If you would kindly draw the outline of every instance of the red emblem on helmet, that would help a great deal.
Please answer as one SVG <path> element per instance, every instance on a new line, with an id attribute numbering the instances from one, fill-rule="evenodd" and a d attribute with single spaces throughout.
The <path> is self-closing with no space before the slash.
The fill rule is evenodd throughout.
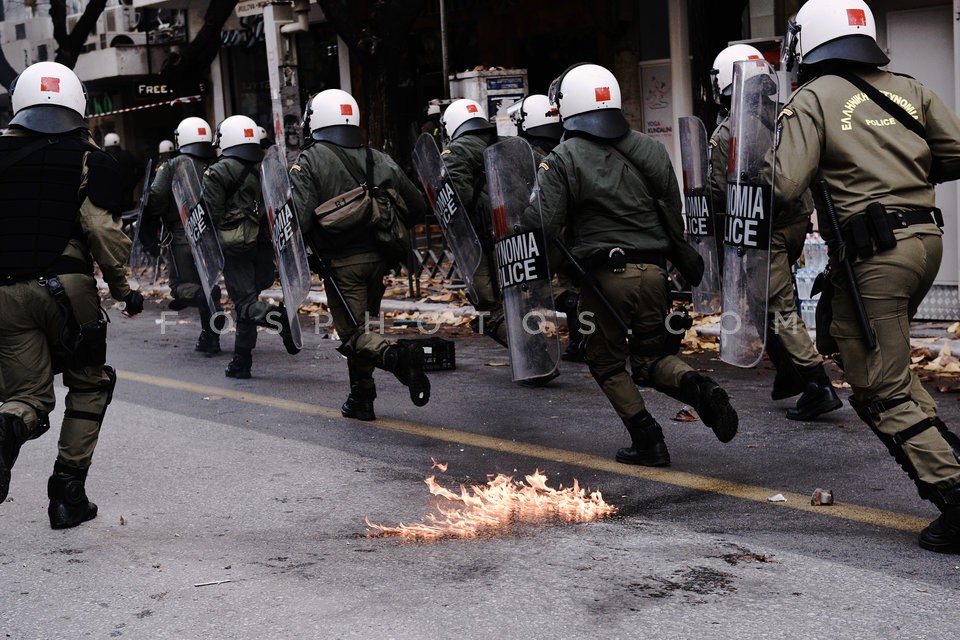
<path id="1" fill-rule="evenodd" d="M 605 86 L 606 87 L 595 87 L 595 100 L 598 102 L 608 101 L 611 100 L 611 92 L 609 87 Z"/>
<path id="2" fill-rule="evenodd" d="M 353 116 L 353 109 L 351 104 L 341 104 L 340 107 L 341 115 L 348 116 Z"/>
<path id="3" fill-rule="evenodd" d="M 862 9 L 847 9 L 848 26 L 861 26 L 866 27 L 867 25 L 866 12 Z"/>
<path id="4" fill-rule="evenodd" d="M 40 92 L 53 92 L 60 93 L 60 78 L 54 77 L 40 77 Z"/>
<path id="5" fill-rule="evenodd" d="M 198 135 L 205 136 L 207 135 L 207 129 L 204 127 L 199 127 L 198 130 Z"/>
<path id="6" fill-rule="evenodd" d="M 466 111 L 469 113 L 478 113 L 478 109 L 476 105 L 472 104 L 467 104 L 466 107 Z"/>
<path id="7" fill-rule="evenodd" d="M 245 128 L 243 134 L 245 138 L 250 138 L 254 137 L 254 130 L 251 128 Z"/>

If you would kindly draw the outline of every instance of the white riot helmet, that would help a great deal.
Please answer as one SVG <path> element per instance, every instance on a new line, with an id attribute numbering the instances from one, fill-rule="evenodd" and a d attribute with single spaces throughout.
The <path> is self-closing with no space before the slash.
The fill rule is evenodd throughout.
<path id="1" fill-rule="evenodd" d="M 162 140 L 158 146 L 158 154 L 170 154 L 175 151 L 175 147 L 173 142 L 169 140 Z"/>
<path id="2" fill-rule="evenodd" d="M 524 98 L 519 102 L 508 109 L 511 119 L 517 127 L 518 135 L 525 137 L 535 137 L 548 138 L 557 142 L 562 137 L 563 129 L 558 111 L 555 105 L 551 104 L 547 96 L 542 94 L 534 94 Z"/>
<path id="3" fill-rule="evenodd" d="M 39 62 L 28 67 L 16 77 L 10 87 L 11 99 L 11 107 L 14 115 L 8 124 L 21 127 L 42 133 L 63 133 L 88 126 L 85 119 L 86 93 L 82 84 L 74 72 L 64 65 L 54 62 Z"/>
<path id="4" fill-rule="evenodd" d="M 216 155 L 213 145 L 213 130 L 205 119 L 198 117 L 188 117 L 181 121 L 175 131 L 175 138 L 177 147 L 182 153 L 200 158 L 211 159 Z"/>
<path id="5" fill-rule="evenodd" d="M 888 64 L 889 59 L 876 43 L 876 23 L 872 12 L 864 0 L 809 0 L 798 12 L 795 18 L 790 21 L 785 45 L 787 70 L 791 70 L 794 64 L 808 65 L 830 60 L 842 60 L 880 66 Z"/>
<path id="6" fill-rule="evenodd" d="M 338 89 L 329 89 L 320 92 L 309 101 L 306 108 L 303 121 L 304 137 L 317 141 L 327 141 L 341 146 L 354 148 L 363 146 L 363 140 L 359 131 L 360 117 L 358 103 L 348 92 Z"/>
<path id="7" fill-rule="evenodd" d="M 233 157 L 252 162 L 260 162 L 263 157 L 263 151 L 260 146 L 259 126 L 249 116 L 235 115 L 227 118 L 219 124 L 216 134 L 215 145 L 221 149 L 221 154 L 226 157 Z"/>
<path id="8" fill-rule="evenodd" d="M 494 128 L 487 119 L 486 114 L 478 102 L 464 97 L 451 103 L 444 112 L 440 121 L 446 135 L 451 141 L 468 132 Z"/>
<path id="9" fill-rule="evenodd" d="M 758 60 L 763 59 L 762 53 L 753 46 L 745 44 L 734 44 L 721 51 L 714 60 L 711 72 L 714 101 L 721 105 L 723 97 L 729 98 L 732 94 L 733 74 L 734 62 L 746 60 Z"/>
<path id="10" fill-rule="evenodd" d="M 583 132 L 600 138 L 611 139 L 619 138 L 629 131 L 629 126 L 621 111 L 622 101 L 619 83 L 610 71 L 599 65 L 587 63 L 580 63 L 570 67 L 551 83 L 548 95 L 549 102 L 557 105 L 563 128 L 568 131 Z"/>
<path id="11" fill-rule="evenodd" d="M 120 136 L 116 133 L 112 132 L 105 135 L 103 143 L 104 148 L 116 147 L 120 147 Z"/>

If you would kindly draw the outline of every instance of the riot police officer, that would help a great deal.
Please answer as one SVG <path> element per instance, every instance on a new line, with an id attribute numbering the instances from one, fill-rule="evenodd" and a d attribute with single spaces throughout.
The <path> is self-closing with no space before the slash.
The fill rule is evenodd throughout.
<path id="1" fill-rule="evenodd" d="M 508 109 L 511 119 L 517 127 L 517 135 L 529 142 L 538 163 L 558 144 L 563 134 L 563 128 L 556 105 L 551 104 L 548 97 L 543 94 L 533 94 L 523 98 L 515 105 Z M 579 297 L 579 289 L 569 276 L 561 254 L 552 247 L 549 262 L 557 276 L 555 308 L 565 314 L 569 337 L 568 346 L 561 355 L 562 360 L 584 362 L 584 337 L 577 313 Z"/>
<path id="2" fill-rule="evenodd" d="M 211 355 L 220 353 L 220 333 L 224 326 L 225 316 L 219 314 L 221 293 L 219 286 L 214 286 L 211 295 L 218 315 L 213 318 L 206 299 L 172 191 L 173 178 L 180 164 L 189 163 L 195 167 L 198 176 L 203 174 L 216 155 L 213 145 L 213 130 L 203 117 L 187 117 L 179 123 L 174 133 L 180 153 L 158 167 L 155 178 L 150 186 L 149 195 L 143 217 L 140 238 L 148 252 L 159 256 L 159 250 L 161 224 L 170 237 L 170 250 L 172 261 L 169 278 L 172 300 L 169 305 L 171 309 L 177 311 L 190 307 L 196 307 L 200 316 L 201 330 L 195 346 L 195 351 Z"/>
<path id="3" fill-rule="evenodd" d="M 325 280 L 328 303 L 341 343 L 338 350 L 347 357 L 350 392 L 341 408 L 342 416 L 367 421 L 376 419 L 373 402 L 377 395 L 373 372 L 377 367 L 392 372 L 408 389 L 411 400 L 417 406 L 424 406 L 430 399 L 430 383 L 424 371 L 424 351 L 414 341 L 395 344 L 388 341 L 370 323 L 370 317 L 379 316 L 388 258 L 375 238 L 374 229 L 363 220 L 354 227 L 333 232 L 321 227 L 313 214 L 318 206 L 365 183 L 386 197 L 410 226 L 423 220 L 428 207 L 419 191 L 388 155 L 365 146 L 359 130 L 360 115 L 356 100 L 347 91 L 328 89 L 317 94 L 308 103 L 304 117 L 304 138 L 310 141 L 289 171 L 292 193 L 301 228 L 308 245 L 321 261 L 313 263 Z M 342 299 L 334 291 L 338 286 Z"/>
<path id="4" fill-rule="evenodd" d="M 135 208 L 135 193 L 144 169 L 134 155 L 122 147 L 120 136 L 113 131 L 104 135 L 103 147 L 105 152 L 112 157 L 117 163 L 119 170 L 120 189 L 123 196 L 123 210 L 126 211 Z"/>
<path id="5" fill-rule="evenodd" d="M 578 64 L 569 68 L 552 83 L 548 96 L 558 107 L 565 134 L 563 139 L 540 164 L 538 174 L 544 223 L 548 234 L 556 238 L 565 223 L 571 227 L 572 253 L 589 273 L 593 286 L 582 286 L 580 306 L 581 318 L 589 314 L 597 328 L 586 337 L 586 358 L 592 375 L 624 423 L 632 439 L 631 446 L 618 450 L 616 460 L 629 464 L 663 467 L 671 462 L 660 425 L 648 411 L 636 384 L 650 385 L 693 406 L 722 443 L 735 437 L 739 419 L 724 389 L 677 357 L 683 331 L 678 337 L 667 324 L 670 300 L 666 261 L 673 251 L 665 225 L 682 226 L 680 193 L 669 156 L 664 147 L 646 135 L 631 130 L 622 112 L 620 86 L 611 72 L 596 64 Z M 604 296 L 633 336 L 606 309 L 600 298 Z"/>
<path id="6" fill-rule="evenodd" d="M 158 144 L 158 157 L 157 155 L 158 164 L 164 163 L 174 157 L 177 153 L 176 147 L 173 141 L 165 139 Z"/>
<path id="7" fill-rule="evenodd" d="M 106 317 L 101 305 L 92 266 L 95 260 L 113 298 L 126 302 L 125 315 L 136 315 L 143 310 L 143 297 L 128 286 L 125 269 L 131 242 L 120 228 L 121 195 L 117 188 L 118 166 L 90 138 L 85 117 L 86 93 L 74 72 L 55 62 L 39 62 L 22 71 L 12 86 L 13 117 L 0 141 L 0 373 L 0 504 L 7 498 L 12 467 L 22 445 L 50 428 L 49 415 L 55 404 L 53 376 L 61 372 L 67 391 L 57 459 L 48 482 L 49 522 L 54 529 L 73 527 L 97 516 L 97 506 L 86 498 L 85 483 L 100 429 L 117 378 L 113 369 L 106 365 Z"/>
<path id="8" fill-rule="evenodd" d="M 453 185 L 468 215 L 483 249 L 480 262 L 473 275 L 473 283 L 477 298 L 474 302 L 475 309 L 481 313 L 470 323 L 473 330 L 488 335 L 503 346 L 507 345 L 507 333 L 502 302 L 496 277 L 496 262 L 493 255 L 492 228 L 490 221 L 490 205 L 484 161 L 484 151 L 498 140 L 496 129 L 487 119 L 482 107 L 474 100 L 463 98 L 450 103 L 440 119 L 449 142 L 441 155 Z"/>
<path id="9" fill-rule="evenodd" d="M 779 208 L 774 215 L 770 246 L 770 275 L 767 294 L 766 351 L 776 370 L 771 396 L 775 401 L 800 395 L 795 406 L 787 410 L 786 417 L 793 420 L 809 420 L 842 407 L 841 403 L 824 368 L 822 356 L 818 353 L 796 306 L 796 294 L 791 269 L 802 253 L 813 205 L 808 191 L 796 200 Z M 747 44 L 734 44 L 721 51 L 715 59 L 712 70 L 714 98 L 717 104 L 723 107 L 722 118 L 709 141 L 711 191 L 716 211 L 726 211 L 726 182 L 730 135 L 729 111 L 733 87 L 733 64 L 739 60 L 762 59 L 760 51 Z M 769 128 L 774 126 L 771 113 Z"/>
<path id="10" fill-rule="evenodd" d="M 960 119 L 937 95 L 912 78 L 878 69 L 890 61 L 877 44 L 874 15 L 863 0 L 811 0 L 802 6 L 789 28 L 789 62 L 799 62 L 802 85 L 780 113 L 775 192 L 778 202 L 791 202 L 813 185 L 821 232 L 827 234 L 834 288 L 832 324 L 817 327 L 834 337 L 853 396 L 851 403 L 918 487 L 920 496 L 933 502 L 943 513 L 919 535 L 919 546 L 933 551 L 960 553 L 960 441 L 937 416 L 937 405 L 910 369 L 909 323 L 938 272 L 942 251 L 942 219 L 935 205 L 934 183 L 960 178 Z M 831 222 L 838 221 L 847 259 L 852 261 L 853 283 L 846 280 Z M 861 299 L 866 318 L 858 318 L 855 304 Z"/>
<path id="11" fill-rule="evenodd" d="M 224 370 L 227 377 L 246 379 L 251 377 L 252 352 L 257 343 L 257 325 L 278 330 L 288 353 L 292 355 L 300 352 L 292 340 L 286 315 L 282 308 L 259 300 L 260 293 L 275 282 L 275 265 L 267 218 L 260 187 L 260 162 L 263 157 L 259 127 L 248 116 L 234 115 L 223 120 L 217 128 L 214 145 L 221 149 L 221 157 L 207 168 L 202 177 L 203 199 L 209 210 L 224 257 L 224 279 L 228 294 L 235 304 L 236 331 L 233 357 Z"/>

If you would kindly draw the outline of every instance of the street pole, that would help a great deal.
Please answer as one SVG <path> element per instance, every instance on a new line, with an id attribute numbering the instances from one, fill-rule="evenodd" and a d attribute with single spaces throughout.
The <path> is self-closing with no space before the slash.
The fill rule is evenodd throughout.
<path id="1" fill-rule="evenodd" d="M 447 41 L 446 16 L 445 5 L 445 0 L 439 0 L 440 22 L 441 44 L 442 68 L 442 76 L 443 98 L 449 98 L 450 94 L 449 87 L 449 65 Z"/>

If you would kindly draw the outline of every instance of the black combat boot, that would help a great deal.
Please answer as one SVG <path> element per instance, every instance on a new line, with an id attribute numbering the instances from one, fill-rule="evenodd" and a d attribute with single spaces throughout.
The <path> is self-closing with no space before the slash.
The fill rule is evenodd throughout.
<path id="1" fill-rule="evenodd" d="M 221 352 L 220 341 L 220 332 L 222 331 L 224 319 L 222 314 L 218 315 L 215 322 L 205 299 L 200 299 L 198 308 L 201 325 L 201 332 L 195 346 L 195 351 L 211 355 L 215 355 Z M 219 287 L 214 287 L 215 300 L 219 299 Z M 219 328 L 215 326 L 218 320 L 221 323 Z"/>
<path id="2" fill-rule="evenodd" d="M 920 547 L 934 552 L 955 554 L 960 553 L 960 505 L 946 505 L 943 509 L 941 516 L 928 525 L 919 535 L 918 542 Z"/>
<path id="3" fill-rule="evenodd" d="M 55 529 L 71 528 L 96 517 L 97 513 L 97 506 L 89 501 L 85 493 L 85 479 L 87 475 L 87 470 L 79 470 L 56 461 L 53 474 L 48 481 L 48 497 L 50 501 L 48 511 L 51 527 Z"/>
<path id="4" fill-rule="evenodd" d="M 361 387 L 360 385 L 353 383 L 348 397 L 341 407 L 341 412 L 344 417 L 365 421 L 371 421 L 376 419 L 373 402 L 376 397 L 376 391 L 374 387 Z"/>
<path id="5" fill-rule="evenodd" d="M 615 459 L 619 462 L 627 464 L 656 467 L 668 466 L 670 462 L 669 454 L 663 436 L 661 427 L 648 411 L 644 410 L 636 414 L 624 422 L 633 442 L 630 448 L 622 448 L 617 451 Z"/>
<path id="6" fill-rule="evenodd" d="M 738 414 L 729 402 L 729 397 L 725 390 L 709 377 L 697 372 L 692 371 L 683 375 L 680 382 L 680 398 L 695 409 L 706 426 L 710 427 L 721 442 L 726 443 L 733 439 L 737 432 L 738 426 Z"/>
<path id="7" fill-rule="evenodd" d="M 279 306 L 281 328 L 280 331 L 280 335 L 283 344 L 289 355 L 297 355 L 302 349 L 296 345 L 293 339 L 291 326 L 285 310 L 283 306 Z"/>
<path id="8" fill-rule="evenodd" d="M 421 346 L 410 342 L 400 342 L 390 346 L 384 355 L 384 362 L 382 368 L 393 373 L 401 383 L 408 387 L 410 398 L 414 405 L 423 406 L 428 403 L 430 396 L 430 383 L 424 371 L 424 353 Z"/>
<path id="9" fill-rule="evenodd" d="M 809 420 L 842 407 L 842 402 L 837 395 L 822 365 L 820 364 L 800 371 L 806 382 L 804 390 L 797 402 L 795 407 L 787 410 L 786 418 L 800 421 Z"/>
<path id="10" fill-rule="evenodd" d="M 582 332 L 577 312 L 578 306 L 578 297 L 571 292 L 567 291 L 555 300 L 556 308 L 565 314 L 569 337 L 568 346 L 561 355 L 561 360 L 573 362 L 585 362 L 585 337 Z"/>
<path id="11" fill-rule="evenodd" d="M 210 329 L 203 329 L 198 338 L 195 347 L 196 352 L 204 353 L 210 355 L 215 355 L 221 353 L 219 335 Z"/>
<path id="12" fill-rule="evenodd" d="M 793 397 L 803 393 L 806 387 L 806 382 L 801 378 L 796 375 L 795 368 L 792 367 L 785 370 L 777 369 L 775 376 L 771 393 L 772 400 L 780 400 Z"/>
<path id="13" fill-rule="evenodd" d="M 14 414 L 0 413 L 0 504 L 7 499 L 11 477 L 11 470 L 18 456 L 21 447 L 29 438 L 28 430 L 22 419 Z"/>
<path id="14" fill-rule="evenodd" d="M 252 357 L 252 349 L 235 348 L 233 359 L 225 366 L 225 373 L 226 377 L 241 379 L 248 379 L 251 377 Z"/>

